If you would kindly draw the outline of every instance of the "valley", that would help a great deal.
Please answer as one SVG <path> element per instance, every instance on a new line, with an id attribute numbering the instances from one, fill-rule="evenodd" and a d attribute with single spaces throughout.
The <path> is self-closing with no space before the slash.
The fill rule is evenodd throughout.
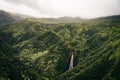
<path id="1" fill-rule="evenodd" d="M 9 17 L 10 13 L 6 12 L 2 12 L 2 15 L 5 14 L 2 19 L 0 15 L 0 74 L 0 80 L 119 80 L 120 78 L 120 15 L 104 17 L 105 18 L 101 18 L 82 20 L 80 17 L 79 19 L 73 18 L 75 19 L 70 18 L 66 19 L 68 17 L 57 19 L 41 19 L 29 17 L 23 17 L 23 15 L 22 14 L 22 18 L 17 16 L 18 19 L 16 21 L 16 16 Z M 70 71 L 69 69 L 70 63 L 72 64 Z M 11 18 L 10 20 L 6 21 L 5 19 L 8 19 Z M 75 49 L 75 53 L 71 52 Z M 73 64 L 71 61 L 71 59 L 73 59 Z M 6 17 L 7 14 L 7 18 Z"/>

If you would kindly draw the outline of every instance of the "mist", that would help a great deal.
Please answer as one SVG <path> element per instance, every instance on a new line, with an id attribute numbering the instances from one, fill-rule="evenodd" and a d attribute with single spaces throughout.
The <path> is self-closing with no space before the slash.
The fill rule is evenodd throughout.
<path id="1" fill-rule="evenodd" d="M 120 1 L 118 0 L 1 0 L 0 3 L 0 9 L 12 12 L 28 15 L 36 17 L 54 17 L 54 18 L 66 16 L 75 17 L 89 18 L 93 18 L 105 16 L 115 15 L 119 15 L 120 13 Z"/>

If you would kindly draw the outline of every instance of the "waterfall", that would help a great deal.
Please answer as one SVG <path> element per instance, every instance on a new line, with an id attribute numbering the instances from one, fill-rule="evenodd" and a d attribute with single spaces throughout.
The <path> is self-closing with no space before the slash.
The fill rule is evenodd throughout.
<path id="1" fill-rule="evenodd" d="M 70 62 L 69 69 L 70 71 L 73 67 L 73 63 L 74 61 L 73 57 L 73 53 L 72 53 Z"/>

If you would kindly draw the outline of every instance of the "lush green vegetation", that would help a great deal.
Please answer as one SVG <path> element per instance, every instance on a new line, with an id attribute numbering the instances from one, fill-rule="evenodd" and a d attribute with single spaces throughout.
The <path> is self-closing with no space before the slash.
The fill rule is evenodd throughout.
<path id="1" fill-rule="evenodd" d="M 111 17 L 94 19 L 92 20 L 86 20 L 78 23 L 52 23 L 48 21 L 42 21 L 38 19 L 33 19 L 31 18 L 22 20 L 17 22 L 13 22 L 8 24 L 4 24 L 6 23 L 0 25 L 0 79 L 3 80 L 7 80 L 5 79 L 16 80 L 119 80 L 120 78 L 120 68 L 119 70 L 120 64 L 120 16 L 113 16 Z M 73 48 L 77 50 L 77 54 L 74 55 L 74 67 L 73 69 L 68 71 L 69 64 L 71 55 L 70 52 Z"/>

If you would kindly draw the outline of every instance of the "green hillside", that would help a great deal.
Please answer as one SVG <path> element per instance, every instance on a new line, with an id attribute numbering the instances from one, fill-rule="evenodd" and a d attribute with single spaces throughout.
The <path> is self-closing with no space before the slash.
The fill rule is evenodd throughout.
<path id="1" fill-rule="evenodd" d="M 38 19 L 32 18 L 26 19 L 5 25 L 0 24 L 0 65 L 0 74 L 1 72 L 0 79 L 3 80 L 9 79 L 12 80 L 119 80 L 120 78 L 120 45 L 120 16 L 108 16 L 110 17 L 103 18 L 93 19 L 81 21 L 78 24 L 78 21 L 73 23 L 57 23 L 49 22 L 50 18 L 48 21 L 42 21 Z M 71 52 L 74 48 L 78 51 L 77 52 L 74 56 L 74 68 L 70 70 L 68 70 L 70 61 L 71 53 Z M 15 61 L 17 57 L 18 61 Z"/>
<path id="2" fill-rule="evenodd" d="M 29 18 L 29 16 L 19 14 L 11 13 L 1 10 L 0 11 L 0 23 L 1 25 L 6 24 L 12 23 L 13 22 L 22 20 L 26 18 Z"/>

